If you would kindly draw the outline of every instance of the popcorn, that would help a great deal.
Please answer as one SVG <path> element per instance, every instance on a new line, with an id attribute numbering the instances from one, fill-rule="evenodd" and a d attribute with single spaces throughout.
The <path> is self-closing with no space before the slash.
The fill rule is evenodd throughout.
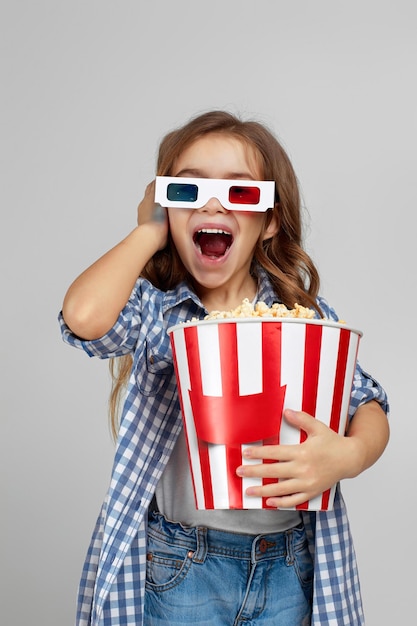
<path id="1" fill-rule="evenodd" d="M 227 311 L 213 311 L 204 318 L 206 320 L 234 318 L 266 318 L 270 317 L 277 318 L 296 318 L 311 319 L 315 317 L 315 312 L 314 310 L 295 303 L 293 310 L 288 308 L 283 304 L 275 303 L 269 308 L 264 301 L 260 301 L 253 305 L 246 297 L 239 306 L 235 309 Z"/>

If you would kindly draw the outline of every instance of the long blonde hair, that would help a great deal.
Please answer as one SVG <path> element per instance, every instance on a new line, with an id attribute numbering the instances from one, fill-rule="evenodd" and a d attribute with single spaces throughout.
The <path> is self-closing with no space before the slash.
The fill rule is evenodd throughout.
<path id="1" fill-rule="evenodd" d="M 253 149 L 262 171 L 264 180 L 274 180 L 276 184 L 276 203 L 274 209 L 268 212 L 264 227 L 265 229 L 274 213 L 279 225 L 278 233 L 264 242 L 261 234 L 254 253 L 253 266 L 260 265 L 266 270 L 280 300 L 291 308 L 297 303 L 317 309 L 316 299 L 319 289 L 319 274 L 312 260 L 303 248 L 301 204 L 298 182 L 291 163 L 284 149 L 274 135 L 262 124 L 256 121 L 244 121 L 228 112 L 212 111 L 195 117 L 183 126 L 168 133 L 161 142 L 157 162 L 157 175 L 171 175 L 175 161 L 184 150 L 200 137 L 212 133 L 221 133 L 238 139 Z M 172 242 L 169 237 L 167 246 L 152 257 L 141 274 L 162 290 L 172 289 L 183 280 L 190 279 Z M 112 433 L 116 438 L 118 430 L 118 417 L 122 394 L 130 372 L 132 360 L 130 356 L 111 360 L 110 367 L 112 381 L 109 408 Z"/>

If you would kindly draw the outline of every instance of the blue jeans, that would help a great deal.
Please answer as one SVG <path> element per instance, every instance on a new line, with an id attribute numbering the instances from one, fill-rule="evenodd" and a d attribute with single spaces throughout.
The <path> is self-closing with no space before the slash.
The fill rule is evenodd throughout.
<path id="1" fill-rule="evenodd" d="M 201 527 L 189 528 L 168 521 L 158 513 L 152 513 L 149 518 L 147 572 L 145 600 L 145 626 L 183 626 L 190 624 L 201 626 L 309 626 L 311 619 L 311 602 L 313 578 L 313 562 L 309 552 L 303 525 L 284 532 L 257 536 L 213 530 Z"/>

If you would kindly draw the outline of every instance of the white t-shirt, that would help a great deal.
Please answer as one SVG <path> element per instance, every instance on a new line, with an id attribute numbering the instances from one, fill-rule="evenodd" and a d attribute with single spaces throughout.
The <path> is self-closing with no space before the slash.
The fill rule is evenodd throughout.
<path id="1" fill-rule="evenodd" d="M 300 524 L 301 519 L 300 511 L 262 509 L 240 510 L 197 510 L 196 508 L 184 431 L 181 432 L 177 442 L 156 490 L 156 498 L 158 510 L 169 520 L 181 523 L 185 526 L 201 526 L 228 531 L 252 534 L 259 534 L 281 532 Z"/>

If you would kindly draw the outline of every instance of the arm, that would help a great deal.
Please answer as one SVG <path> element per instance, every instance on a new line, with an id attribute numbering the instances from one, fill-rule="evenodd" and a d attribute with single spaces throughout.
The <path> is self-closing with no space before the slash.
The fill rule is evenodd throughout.
<path id="1" fill-rule="evenodd" d="M 365 404 L 359 406 L 354 416 L 350 422 L 347 432 L 347 438 L 350 439 L 352 451 L 352 460 L 350 464 L 346 469 L 345 474 L 342 478 L 351 478 L 356 476 L 370 467 L 378 460 L 384 451 L 389 441 L 389 426 L 387 418 L 379 403 L 373 400 Z"/>
<path id="2" fill-rule="evenodd" d="M 261 487 L 252 487 L 247 490 L 248 495 L 269 497 L 267 504 L 278 508 L 293 507 L 318 495 L 342 479 L 355 477 L 375 463 L 382 454 L 389 440 L 389 430 L 387 418 L 380 406 L 374 399 L 358 408 L 349 425 L 347 436 L 338 435 L 321 422 L 302 412 L 288 410 L 284 412 L 285 419 L 294 426 L 307 432 L 307 441 L 298 445 L 286 445 L 255 447 L 247 449 L 245 456 L 255 459 L 268 459 L 276 462 L 265 464 L 240 466 L 237 470 L 238 476 L 275 477 L 281 481 Z"/>
<path id="3" fill-rule="evenodd" d="M 66 323 L 75 335 L 87 340 L 97 339 L 105 334 L 114 324 L 120 312 L 128 300 L 137 279 L 146 264 L 155 253 L 166 245 L 168 229 L 167 218 L 162 219 L 155 217 L 154 190 L 154 182 L 146 188 L 145 195 L 138 208 L 138 225 L 128 236 L 89 267 L 71 284 L 65 296 L 63 306 L 63 316 Z"/>

